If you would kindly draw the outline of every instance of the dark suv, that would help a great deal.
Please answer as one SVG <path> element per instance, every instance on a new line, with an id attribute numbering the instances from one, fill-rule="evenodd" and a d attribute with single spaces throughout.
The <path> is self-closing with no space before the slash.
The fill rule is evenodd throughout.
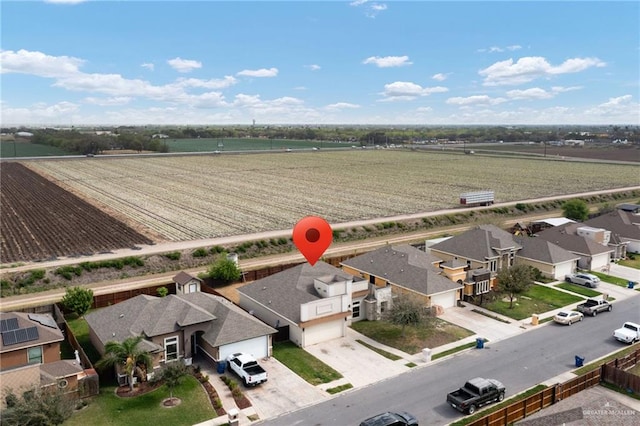
<path id="1" fill-rule="evenodd" d="M 416 418 L 409 413 L 405 412 L 385 412 L 372 417 L 365 420 L 361 422 L 359 426 L 418 426 L 418 422 Z"/>

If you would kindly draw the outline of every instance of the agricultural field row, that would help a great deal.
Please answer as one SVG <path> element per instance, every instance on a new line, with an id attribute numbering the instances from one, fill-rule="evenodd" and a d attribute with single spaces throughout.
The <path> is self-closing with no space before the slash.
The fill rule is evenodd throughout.
<path id="1" fill-rule="evenodd" d="M 50 160 L 27 162 L 29 167 L 82 197 L 115 210 L 132 222 L 138 223 L 168 241 L 180 241 L 236 235 L 289 228 L 305 215 L 319 215 L 335 223 L 431 211 L 458 206 L 459 193 L 490 188 L 495 191 L 497 202 L 503 202 L 638 185 L 636 166 L 473 156 L 457 154 L 383 150 L 345 150 L 263 154 L 128 158 L 89 158 L 70 161 Z"/>

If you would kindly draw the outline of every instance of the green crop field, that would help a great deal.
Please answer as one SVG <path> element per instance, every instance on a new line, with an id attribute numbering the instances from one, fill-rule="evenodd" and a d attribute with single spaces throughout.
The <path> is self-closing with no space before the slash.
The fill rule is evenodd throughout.
<path id="1" fill-rule="evenodd" d="M 219 152 L 258 150 L 261 151 L 282 151 L 288 149 L 310 149 L 315 147 L 320 149 L 327 148 L 351 148 L 351 143 L 340 143 L 329 141 L 311 141 L 303 140 L 244 138 L 199 138 L 197 139 L 164 139 L 163 141 L 168 147 L 170 152 L 206 152 L 221 151 Z"/>
<path id="2" fill-rule="evenodd" d="M 68 155 L 70 154 L 56 147 L 44 145 L 21 142 L 15 143 L 11 141 L 2 141 L 0 144 L 0 158 L 31 157 Z"/>

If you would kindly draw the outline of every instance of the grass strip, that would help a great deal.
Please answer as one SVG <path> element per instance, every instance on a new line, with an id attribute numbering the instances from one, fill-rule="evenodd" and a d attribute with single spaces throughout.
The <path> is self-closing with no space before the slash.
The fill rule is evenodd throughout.
<path id="1" fill-rule="evenodd" d="M 273 356 L 288 368 L 314 386 L 319 384 L 328 383 L 343 377 L 341 374 L 306 351 L 289 341 L 284 342 L 276 342 L 273 346 Z"/>
<path id="2" fill-rule="evenodd" d="M 332 395 L 343 391 L 349 389 L 353 388 L 353 385 L 349 383 L 347 383 L 336 387 L 330 388 L 326 390 L 329 394 L 333 394 Z"/>
<path id="3" fill-rule="evenodd" d="M 401 359 L 401 357 L 384 350 L 371 345 L 359 339 L 356 339 L 356 341 L 364 346 L 385 357 L 391 360 L 395 361 Z"/>

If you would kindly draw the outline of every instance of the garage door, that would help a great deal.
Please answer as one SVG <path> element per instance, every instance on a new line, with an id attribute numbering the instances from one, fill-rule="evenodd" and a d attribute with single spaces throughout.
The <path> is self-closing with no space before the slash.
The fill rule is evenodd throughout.
<path id="1" fill-rule="evenodd" d="M 255 338 L 246 340 L 222 346 L 219 348 L 221 359 L 226 359 L 228 355 L 239 352 L 249 353 L 257 359 L 268 357 L 268 336 L 262 336 Z"/>
<path id="2" fill-rule="evenodd" d="M 345 333 L 346 323 L 342 318 L 340 320 L 324 323 L 305 328 L 303 346 L 307 346 L 337 338 L 344 337 Z"/>
<path id="3" fill-rule="evenodd" d="M 432 306 L 438 305 L 444 308 L 454 307 L 456 304 L 456 298 L 455 300 L 456 290 L 444 293 L 439 294 L 431 296 L 431 302 Z"/>

